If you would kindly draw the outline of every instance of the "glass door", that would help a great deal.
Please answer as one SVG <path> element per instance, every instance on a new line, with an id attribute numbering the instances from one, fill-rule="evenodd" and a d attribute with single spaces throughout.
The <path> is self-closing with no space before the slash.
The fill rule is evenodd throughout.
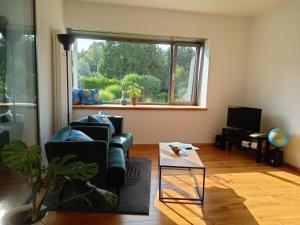
<path id="1" fill-rule="evenodd" d="M 38 132 L 37 81 L 36 58 L 36 40 L 34 14 L 34 0 L 0 0 L 1 5 L 0 10 L 0 151 L 4 144 L 13 140 L 24 140 L 28 145 L 38 143 Z"/>

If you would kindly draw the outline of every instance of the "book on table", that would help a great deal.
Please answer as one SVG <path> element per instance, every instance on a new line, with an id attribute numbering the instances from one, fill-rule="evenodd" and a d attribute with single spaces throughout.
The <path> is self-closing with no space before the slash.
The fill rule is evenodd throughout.
<path id="1" fill-rule="evenodd" d="M 176 149 L 186 151 L 194 151 L 199 149 L 199 148 L 192 145 L 192 144 L 177 142 L 172 142 L 168 143 L 168 146 L 172 149 Z"/>

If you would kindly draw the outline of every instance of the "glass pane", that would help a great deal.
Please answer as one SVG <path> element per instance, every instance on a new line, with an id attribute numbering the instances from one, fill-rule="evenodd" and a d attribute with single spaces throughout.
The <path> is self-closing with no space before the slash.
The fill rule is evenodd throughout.
<path id="1" fill-rule="evenodd" d="M 169 83 L 170 49 L 170 44 L 159 44 L 119 41 L 112 41 L 85 39 L 77 39 L 74 51 L 78 53 L 73 57 L 76 59 L 73 83 L 74 88 L 98 88 L 100 97 L 105 102 L 120 103 L 122 96 L 122 91 L 126 92 L 125 97 L 128 104 L 130 101 L 129 94 L 133 91 L 133 86 L 138 87 L 141 91 L 141 95 L 138 99 L 138 102 L 149 103 L 168 103 Z"/>
<path id="2" fill-rule="evenodd" d="M 10 141 L 15 140 L 23 140 L 29 145 L 37 143 L 37 132 L 36 81 L 37 78 L 36 71 L 35 41 L 33 15 L 33 4 L 32 0 L 1 0 L 0 15 L 0 138 L 4 138 L 3 132 L 8 132 Z M 1 140 L 1 143 L 6 142 L 8 140 Z"/>
<path id="3" fill-rule="evenodd" d="M 196 47 L 184 46 L 177 46 L 176 51 L 176 57 L 175 59 L 176 63 L 176 67 L 175 72 L 173 78 L 173 98 L 172 100 L 176 102 L 192 102 L 193 98 L 193 88 L 196 70 L 196 66 L 195 66 L 197 55 L 197 49 Z"/>

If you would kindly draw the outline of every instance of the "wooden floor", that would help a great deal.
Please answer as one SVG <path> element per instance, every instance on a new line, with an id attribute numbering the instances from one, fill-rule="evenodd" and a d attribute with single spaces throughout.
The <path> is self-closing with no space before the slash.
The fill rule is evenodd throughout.
<path id="1" fill-rule="evenodd" d="M 94 213 L 61 213 L 50 212 L 45 220 L 45 224 L 50 225 L 60 225 L 121 224 L 135 225 L 144 224 L 154 225 L 165 224 L 188 224 L 255 225 L 259 224 L 270 225 L 280 225 L 284 224 L 289 225 L 300 224 L 300 174 L 283 167 L 278 169 L 267 166 L 263 164 L 257 164 L 254 159 L 254 156 L 250 156 L 237 150 L 233 151 L 228 150 L 224 151 L 211 147 L 202 147 L 199 153 L 207 168 L 206 183 L 205 202 L 203 206 L 188 204 L 161 203 L 158 199 L 158 183 L 157 152 L 157 148 L 135 148 L 132 152 L 131 156 L 142 157 L 150 157 L 152 160 L 152 175 L 150 209 L 150 216 L 145 216 L 108 214 Z M 0 218 L 9 208 L 21 203 L 27 191 L 27 189 L 18 177 L 14 177 L 6 180 L 3 170 L 0 174 Z M 166 190 L 166 194 L 175 195 L 179 195 L 183 193 L 189 194 L 189 188 L 185 181 L 189 180 L 185 174 L 176 174 L 172 171 L 164 175 L 164 183 L 167 183 Z M 173 190 L 167 185 L 171 185 L 176 188 Z"/>

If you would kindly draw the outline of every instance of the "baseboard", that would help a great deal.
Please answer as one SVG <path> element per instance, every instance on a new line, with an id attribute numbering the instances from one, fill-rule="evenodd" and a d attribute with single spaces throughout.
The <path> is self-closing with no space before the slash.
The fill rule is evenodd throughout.
<path id="1" fill-rule="evenodd" d="M 290 169 L 300 173 L 300 168 L 297 167 L 288 163 L 284 162 L 284 166 L 285 166 Z"/>
<path id="2" fill-rule="evenodd" d="M 158 144 L 133 144 L 133 147 L 136 148 L 158 148 Z M 213 147 L 214 145 L 214 143 L 191 143 L 195 146 L 200 148 L 201 147 Z"/>

